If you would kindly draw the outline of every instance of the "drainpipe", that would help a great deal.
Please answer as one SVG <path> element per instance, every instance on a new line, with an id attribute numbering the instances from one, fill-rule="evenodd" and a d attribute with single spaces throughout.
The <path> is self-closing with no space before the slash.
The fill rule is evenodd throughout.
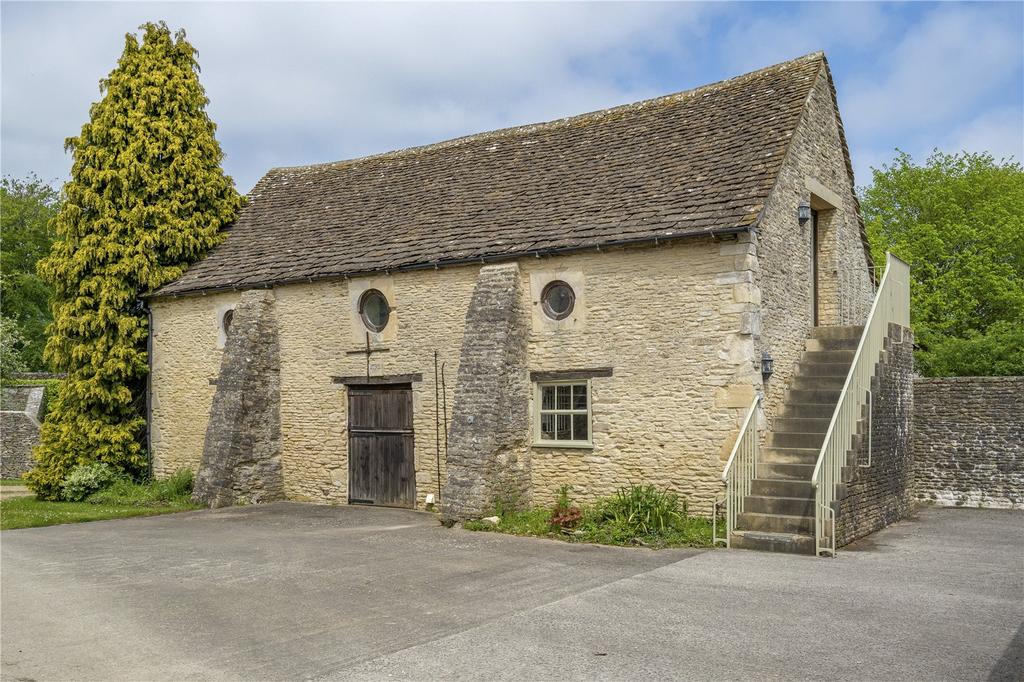
<path id="1" fill-rule="evenodd" d="M 148 479 L 152 480 L 153 476 L 152 429 L 152 381 L 153 359 L 153 318 L 152 309 L 144 299 L 142 303 L 145 309 L 148 321 L 147 338 L 147 364 L 146 391 L 146 428 L 145 435 Z"/>

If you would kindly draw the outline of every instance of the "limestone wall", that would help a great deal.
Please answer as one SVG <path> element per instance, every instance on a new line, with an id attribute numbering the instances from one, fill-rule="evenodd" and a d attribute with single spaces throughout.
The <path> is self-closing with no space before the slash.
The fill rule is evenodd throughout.
<path id="1" fill-rule="evenodd" d="M 947 506 L 978 506 L 1000 508 L 1024 508 L 1024 377 L 947 377 L 943 378 L 920 378 L 915 381 L 914 447 L 915 465 L 914 497 L 919 501 Z"/>
<path id="2" fill-rule="evenodd" d="M 890 323 L 888 335 L 884 342 L 884 353 L 872 380 L 872 398 L 871 427 L 869 433 L 865 423 L 857 440 L 855 458 L 858 466 L 853 470 L 853 478 L 846 484 L 845 493 L 837 502 L 837 546 L 842 546 L 878 530 L 906 516 L 912 508 L 911 491 L 913 472 L 913 454 L 911 442 L 912 419 L 914 407 L 913 356 L 913 337 L 909 329 Z"/>
<path id="3" fill-rule="evenodd" d="M 648 482 L 680 492 L 695 511 L 706 512 L 720 489 L 719 475 L 738 423 L 760 380 L 753 356 L 753 334 L 757 329 L 755 267 L 750 240 L 745 235 L 670 244 L 519 261 L 523 292 L 529 292 L 530 320 L 526 362 L 532 371 L 609 367 L 612 375 L 593 378 L 593 448 L 531 448 L 533 498 L 537 504 L 551 501 L 559 484 L 573 484 L 580 498 L 612 493 L 619 485 Z M 332 378 L 366 374 L 366 333 L 353 315 L 351 289 L 365 289 L 367 282 L 355 279 L 284 286 L 274 289 L 281 358 L 281 434 L 285 492 L 289 499 L 339 503 L 347 502 L 346 388 Z M 404 272 L 374 279 L 374 287 L 388 292 L 394 310 L 385 332 L 370 335 L 370 375 L 420 374 L 413 384 L 417 498 L 421 506 L 427 493 L 438 494 L 435 423 L 443 405 L 435 400 L 434 351 L 445 368 L 448 414 L 452 417 L 465 322 L 480 265 Z M 199 464 L 221 352 L 218 345 L 220 315 L 239 299 L 236 293 L 154 300 L 153 440 L 155 473 L 165 476 L 182 466 L 194 468 Z M 554 325 L 540 314 L 536 281 L 554 277 L 574 282 L 578 297 L 575 315 Z"/>
<path id="4" fill-rule="evenodd" d="M 167 477 L 180 468 L 188 468 L 195 472 L 199 466 L 217 378 L 219 372 L 223 345 L 221 322 L 223 312 L 238 303 L 241 294 L 233 292 L 178 299 L 158 299 L 151 303 L 153 318 L 153 343 L 151 389 L 152 419 L 150 429 L 154 476 Z"/>
<path id="5" fill-rule="evenodd" d="M 290 499 L 340 503 L 347 502 L 348 489 L 347 434 L 347 389 L 332 378 L 367 374 L 366 329 L 351 313 L 353 302 L 348 289 L 364 289 L 367 283 L 363 280 L 340 281 L 289 286 L 276 289 L 281 348 L 282 457 L 286 493 Z M 441 480 L 437 479 L 437 420 L 443 420 L 443 401 L 435 401 L 434 352 L 444 367 L 448 414 L 451 419 L 465 317 L 478 269 L 478 266 L 407 272 L 373 282 L 373 286 L 386 294 L 393 309 L 388 325 L 381 334 L 370 334 L 369 374 L 373 376 L 419 374 L 423 380 L 412 382 L 416 491 L 420 505 L 428 494 L 438 495 L 445 474 L 442 437 Z"/>
<path id="6" fill-rule="evenodd" d="M 753 359 L 753 335 L 758 324 L 753 281 L 756 264 L 747 234 L 735 240 L 689 242 L 659 249 L 636 249 L 620 253 L 587 255 L 527 263 L 527 268 L 547 274 L 581 272 L 586 318 L 565 329 L 535 323 L 528 353 L 531 371 L 610 367 L 612 376 L 592 378 L 593 449 L 533 448 L 531 455 L 534 503 L 552 503 L 557 486 L 570 483 L 581 498 L 610 494 L 627 483 L 649 483 L 679 492 L 696 512 L 709 512 L 714 496 L 721 493 L 720 475 L 740 421 L 761 379 Z"/>
<path id="7" fill-rule="evenodd" d="M 765 350 L 775 359 L 775 372 L 766 386 L 765 408 L 769 422 L 782 402 L 785 389 L 794 376 L 796 366 L 813 323 L 811 262 L 812 227 L 810 221 L 801 227 L 798 220 L 798 204 L 808 202 L 819 211 L 819 325 L 861 324 L 868 311 L 873 293 L 860 233 L 853 179 L 846 165 L 840 133 L 841 125 L 834 113 L 832 89 L 824 69 L 812 89 L 803 118 L 794 135 L 775 188 L 766 205 L 759 232 L 758 247 L 759 272 L 756 281 L 760 289 L 762 308 L 762 334 L 757 347 L 757 357 Z"/>

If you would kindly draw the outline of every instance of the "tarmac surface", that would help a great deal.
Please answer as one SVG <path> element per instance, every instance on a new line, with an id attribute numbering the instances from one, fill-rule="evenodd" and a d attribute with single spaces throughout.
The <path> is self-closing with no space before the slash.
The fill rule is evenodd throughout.
<path id="1" fill-rule="evenodd" d="M 442 528 L 431 514 L 393 509 L 278 504 L 9 531 L 0 534 L 0 673 L 4 680 L 563 679 L 677 679 L 1024 680 L 1024 512 L 971 509 L 926 509 L 829 559 L 731 550 L 641 550 L 591 546 Z"/>

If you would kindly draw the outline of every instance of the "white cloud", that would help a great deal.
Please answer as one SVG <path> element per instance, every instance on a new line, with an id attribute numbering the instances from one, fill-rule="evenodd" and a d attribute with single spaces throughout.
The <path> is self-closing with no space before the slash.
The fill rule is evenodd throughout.
<path id="1" fill-rule="evenodd" d="M 884 131 L 888 133 L 919 130 L 923 126 L 949 123 L 978 106 L 980 100 L 1019 77 L 1022 55 L 1021 25 L 1012 19 L 1020 10 L 1011 6 L 1006 13 L 999 6 L 942 6 L 926 15 L 921 22 L 913 24 L 894 48 L 877 61 L 879 68 L 875 73 L 864 72 L 846 84 L 842 98 L 847 125 L 853 135 Z"/>
<path id="2" fill-rule="evenodd" d="M 937 134 L 927 130 L 906 137 L 898 147 L 911 156 L 916 163 L 921 164 L 936 150 L 946 153 L 973 152 L 987 152 L 997 160 L 1024 160 L 1024 107 L 1009 106 L 986 111 L 960 125 L 954 127 L 943 134 Z M 897 152 L 891 147 L 869 147 L 857 150 L 853 157 L 858 185 L 867 185 L 872 179 L 871 168 L 880 169 L 895 158 Z"/>
<path id="3" fill-rule="evenodd" d="M 65 174 L 70 162 L 62 153 L 63 137 L 75 134 L 87 117 L 88 105 L 99 97 L 95 85 L 113 66 L 122 47 L 122 35 L 149 18 L 164 17 L 172 27 L 184 26 L 199 52 L 203 82 L 211 99 L 210 111 L 228 156 L 226 165 L 244 191 L 270 166 L 311 163 L 344 158 L 509 125 L 558 117 L 660 94 L 643 75 L 643 57 L 657 51 L 679 55 L 682 48 L 674 40 L 706 10 L 696 5 L 475 4 L 385 5 L 299 3 L 285 4 L 74 5 L 16 6 L 3 4 L 3 98 L 4 172 L 22 173 L 32 168 L 48 176 Z M 587 69 L 591 60 L 600 60 L 601 68 Z"/>
<path id="4" fill-rule="evenodd" d="M 949 142 L 946 146 L 951 150 L 960 150 L 991 153 L 997 160 L 1012 157 L 1020 162 L 1024 162 L 1024 109 L 1011 107 L 1005 107 L 983 113 L 967 123 L 955 129 L 949 137 Z"/>
<path id="5" fill-rule="evenodd" d="M 172 27 L 185 27 L 199 54 L 211 114 L 227 156 L 225 165 L 244 192 L 270 167 L 343 159 L 510 125 L 548 120 L 691 87 L 824 48 L 830 55 L 859 183 L 870 180 L 867 168 L 891 159 L 894 146 L 925 157 L 932 148 L 986 148 L 999 155 L 1020 142 L 1022 38 L 1020 5 L 891 5 L 875 3 L 741 4 L 652 3 L 488 4 L 218 3 L 2 3 L 2 34 L 2 172 L 18 175 L 34 170 L 45 178 L 65 177 L 71 162 L 63 153 L 63 138 L 76 134 L 98 96 L 97 82 L 112 69 L 123 48 L 123 35 L 147 20 L 165 18 Z"/>
<path id="6" fill-rule="evenodd" d="M 749 18 L 749 8 L 738 4 L 728 31 L 715 40 L 720 61 L 728 64 L 737 72 L 745 72 L 791 59 L 799 55 L 822 50 L 829 52 L 849 48 L 864 50 L 869 49 L 885 36 L 891 25 L 882 4 L 865 2 L 841 3 L 799 3 L 780 5 L 783 9 L 768 15 Z"/>

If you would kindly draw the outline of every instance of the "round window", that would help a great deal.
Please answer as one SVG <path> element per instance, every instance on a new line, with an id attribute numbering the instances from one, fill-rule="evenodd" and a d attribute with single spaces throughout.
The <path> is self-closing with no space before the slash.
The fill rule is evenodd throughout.
<path id="1" fill-rule="evenodd" d="M 363 293 L 359 302 L 359 313 L 364 323 L 369 330 L 376 332 L 380 332 L 387 326 L 390 315 L 390 307 L 386 298 L 381 292 L 375 289 L 370 289 Z"/>
<path id="2" fill-rule="evenodd" d="M 542 307 L 546 315 L 553 320 L 561 320 L 566 318 L 572 313 L 575 303 L 575 294 L 571 286 L 564 281 L 556 280 L 546 285 L 541 296 Z"/>

